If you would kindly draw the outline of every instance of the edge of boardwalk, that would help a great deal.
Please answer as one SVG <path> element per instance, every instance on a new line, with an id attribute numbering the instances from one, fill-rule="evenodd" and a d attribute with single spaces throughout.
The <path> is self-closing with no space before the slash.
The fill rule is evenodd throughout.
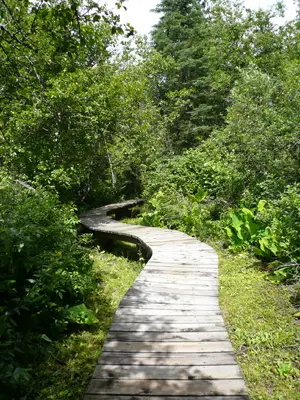
<path id="1" fill-rule="evenodd" d="M 82 214 L 80 220 L 83 230 L 112 239 L 120 239 L 138 244 L 147 250 L 150 259 L 122 300 L 116 312 L 99 360 L 85 396 L 85 400 L 190 400 L 194 399 L 211 400 L 248 400 L 247 391 L 231 345 L 219 306 L 218 297 L 218 257 L 212 248 L 181 232 L 164 229 L 123 224 L 109 218 L 107 214 L 123 212 L 142 202 L 142 200 L 134 200 L 97 208 Z"/>

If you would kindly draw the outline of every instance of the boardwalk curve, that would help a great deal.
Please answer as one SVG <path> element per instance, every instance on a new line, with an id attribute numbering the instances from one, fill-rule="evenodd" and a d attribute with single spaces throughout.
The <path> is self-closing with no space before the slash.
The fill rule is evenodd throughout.
<path id="1" fill-rule="evenodd" d="M 218 300 L 218 257 L 212 248 L 185 234 L 177 231 L 124 224 L 108 218 L 107 214 L 127 209 L 141 201 L 129 201 L 95 209 L 81 215 L 81 225 L 86 230 L 98 234 L 138 243 L 151 252 L 151 258 L 121 302 L 116 313 L 93 376 L 85 395 L 85 400 L 223 400 L 248 400 L 246 388 L 231 345 L 221 313 Z"/>

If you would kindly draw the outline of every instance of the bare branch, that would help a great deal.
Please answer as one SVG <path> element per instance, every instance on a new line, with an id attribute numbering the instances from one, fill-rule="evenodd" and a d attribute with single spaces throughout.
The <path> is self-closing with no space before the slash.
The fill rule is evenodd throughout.
<path id="1" fill-rule="evenodd" d="M 20 180 L 16 180 L 14 181 L 27 189 L 31 190 L 36 193 L 37 193 L 37 190 L 35 189 L 27 183 Z"/>

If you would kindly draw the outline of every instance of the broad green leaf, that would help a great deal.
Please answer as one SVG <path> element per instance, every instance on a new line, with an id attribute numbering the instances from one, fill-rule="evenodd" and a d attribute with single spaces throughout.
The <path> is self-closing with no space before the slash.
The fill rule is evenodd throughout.
<path id="1" fill-rule="evenodd" d="M 52 341 L 46 334 L 42 334 L 44 335 L 41 335 L 41 339 L 42 339 L 48 342 L 52 342 Z"/>
<path id="2" fill-rule="evenodd" d="M 68 317 L 71 321 L 79 324 L 83 324 L 92 325 L 99 322 L 99 321 L 95 316 L 92 311 L 88 309 L 85 305 L 86 304 L 81 304 L 67 309 L 67 315 Z"/>
<path id="3" fill-rule="evenodd" d="M 227 234 L 229 238 L 232 238 L 233 236 L 232 230 L 228 227 L 225 228 Z"/>
<path id="4" fill-rule="evenodd" d="M 300 312 L 298 312 L 292 315 L 296 318 L 300 318 Z"/>
<path id="5" fill-rule="evenodd" d="M 265 206 L 267 203 L 267 201 L 265 200 L 260 200 L 257 207 L 258 212 L 263 212 L 265 208 Z"/>
<path id="6" fill-rule="evenodd" d="M 244 238 L 242 234 L 241 227 L 244 223 L 243 221 L 237 213 L 233 212 L 231 215 L 232 222 L 232 226 L 235 230 L 239 239 L 244 240 Z"/>
<path id="7" fill-rule="evenodd" d="M 207 195 L 207 191 L 203 190 L 204 189 L 199 189 L 197 193 L 194 195 L 196 196 L 194 196 L 197 201 L 197 202 L 201 203 L 205 198 Z"/>

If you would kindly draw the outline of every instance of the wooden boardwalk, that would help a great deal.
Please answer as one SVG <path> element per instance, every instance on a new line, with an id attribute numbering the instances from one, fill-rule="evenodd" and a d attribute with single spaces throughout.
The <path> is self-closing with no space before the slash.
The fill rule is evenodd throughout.
<path id="1" fill-rule="evenodd" d="M 213 249 L 197 240 L 177 231 L 123 224 L 107 218 L 107 213 L 129 207 L 137 203 L 131 201 L 92 210 L 81 216 L 81 225 L 90 231 L 104 234 L 109 237 L 140 243 L 152 253 L 152 257 L 121 302 L 116 313 L 93 376 L 85 395 L 85 400 L 196 400 L 248 400 L 247 391 L 230 342 L 219 306 L 218 297 L 218 258 Z"/>

